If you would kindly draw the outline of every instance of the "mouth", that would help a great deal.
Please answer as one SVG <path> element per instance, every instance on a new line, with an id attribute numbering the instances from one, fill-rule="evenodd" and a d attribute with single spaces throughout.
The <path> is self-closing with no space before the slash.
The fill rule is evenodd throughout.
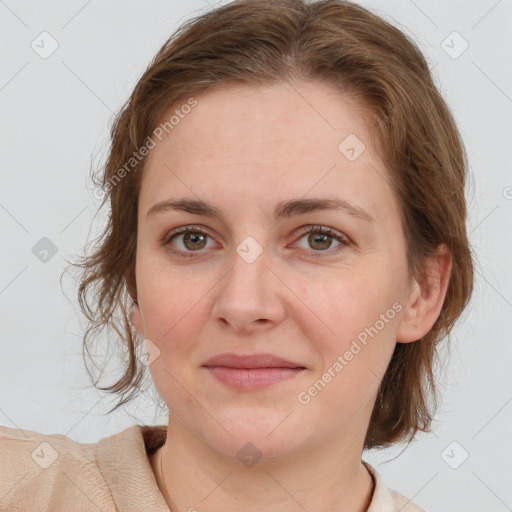
<path id="1" fill-rule="evenodd" d="M 270 354 L 261 354 L 247 355 L 243 356 L 234 354 L 222 354 L 210 359 L 203 365 L 216 380 L 229 387 L 245 390 L 254 390 L 261 389 L 298 376 L 307 371 L 306 367 L 298 363 L 280 358 Z"/>
<path id="2" fill-rule="evenodd" d="M 245 369 L 272 368 L 306 368 L 299 363 L 298 363 L 281 358 L 272 354 L 260 353 L 262 354 L 241 355 L 230 353 L 224 353 L 213 357 L 206 361 L 202 366 L 211 367 L 223 367 Z"/>
<path id="3" fill-rule="evenodd" d="M 243 390 L 255 390 L 265 388 L 290 379 L 296 377 L 306 371 L 306 368 L 242 368 L 220 367 L 206 367 L 207 369 L 214 378 L 227 386 Z"/>

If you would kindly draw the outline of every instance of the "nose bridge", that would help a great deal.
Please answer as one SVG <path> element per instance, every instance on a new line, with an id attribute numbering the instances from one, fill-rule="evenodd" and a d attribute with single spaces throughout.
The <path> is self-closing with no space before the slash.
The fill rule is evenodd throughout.
<path id="1" fill-rule="evenodd" d="M 229 266 L 229 270 L 222 280 L 215 299 L 214 313 L 217 318 L 222 318 L 236 328 L 248 328 L 252 322 L 264 319 L 276 321 L 282 312 L 282 307 L 279 303 L 275 287 L 280 283 L 270 270 L 272 265 L 270 252 L 252 236 L 246 236 L 235 248 Z"/>
<path id="2" fill-rule="evenodd" d="M 246 287 L 248 295 L 252 296 L 257 295 L 269 285 L 268 281 L 264 275 L 269 272 L 268 266 L 270 253 L 268 249 L 254 237 L 249 235 L 244 237 L 240 243 L 236 246 L 231 263 L 231 269 L 227 276 L 228 282 L 237 294 Z M 237 289 L 241 287 L 242 290 Z"/>

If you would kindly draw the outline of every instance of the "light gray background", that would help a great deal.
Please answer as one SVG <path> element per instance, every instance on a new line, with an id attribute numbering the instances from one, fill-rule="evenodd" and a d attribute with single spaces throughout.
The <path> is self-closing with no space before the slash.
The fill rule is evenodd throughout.
<path id="1" fill-rule="evenodd" d="M 103 217 L 92 220 L 99 202 L 93 197 L 88 170 L 103 159 L 111 117 L 126 99 L 155 52 L 182 21 L 212 7 L 203 0 L 180 0 L 147 2 L 82 0 L 37 2 L 0 0 L 0 113 L 1 117 L 0 260 L 0 321 L 2 342 L 0 348 L 0 424 L 46 433 L 60 433 L 82 442 L 94 442 L 136 423 L 165 423 L 164 411 L 156 407 L 157 398 L 149 387 L 148 395 L 109 417 L 103 414 L 114 401 L 91 388 L 81 358 L 81 338 L 85 324 L 79 313 L 72 276 L 65 275 L 62 292 L 59 279 L 68 258 L 72 258 L 98 231 Z M 387 485 L 410 497 L 427 511 L 512 511 L 511 464 L 512 383 L 511 372 L 512 284 L 510 262 L 512 255 L 512 176 L 510 160 L 512 105 L 511 51 L 512 47 L 512 0 L 454 1 L 373 0 L 360 2 L 411 34 L 429 59 L 439 86 L 452 109 L 464 139 L 470 160 L 471 183 L 469 189 L 470 238 L 478 255 L 475 292 L 471 305 L 455 330 L 447 366 L 443 396 L 432 434 L 421 434 L 402 454 L 403 446 L 364 455 L 380 471 Z M 42 237 L 48 237 L 59 251 L 42 263 L 31 250 Z M 58 42 L 57 51 L 44 59 L 30 47 L 33 41 L 50 49 L 48 36 L 38 36 L 45 30 Z M 470 46 L 459 56 L 465 42 Z"/>

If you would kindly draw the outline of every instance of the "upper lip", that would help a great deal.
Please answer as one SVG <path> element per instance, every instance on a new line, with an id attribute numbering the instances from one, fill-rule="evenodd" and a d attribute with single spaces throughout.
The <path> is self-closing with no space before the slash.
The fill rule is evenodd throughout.
<path id="1" fill-rule="evenodd" d="M 223 353 L 209 359 L 202 365 L 206 367 L 219 367 L 219 366 L 235 368 L 267 368 L 271 367 L 278 368 L 305 368 L 305 367 L 297 363 L 269 354 L 264 353 L 249 355 L 239 355 L 231 353 Z"/>

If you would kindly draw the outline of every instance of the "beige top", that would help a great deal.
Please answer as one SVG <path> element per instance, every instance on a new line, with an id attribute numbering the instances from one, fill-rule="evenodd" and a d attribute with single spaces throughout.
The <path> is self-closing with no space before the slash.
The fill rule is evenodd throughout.
<path id="1" fill-rule="evenodd" d="M 20 511 L 127 512 L 170 512 L 157 485 L 148 456 L 165 443 L 167 426 L 136 425 L 94 443 L 81 443 L 57 434 L 49 435 L 0 426 L 0 511 L 16 512 Z M 364 462 L 373 478 L 375 485 L 369 512 L 425 512 L 399 493 L 386 487 L 381 477 L 373 467 Z"/>

